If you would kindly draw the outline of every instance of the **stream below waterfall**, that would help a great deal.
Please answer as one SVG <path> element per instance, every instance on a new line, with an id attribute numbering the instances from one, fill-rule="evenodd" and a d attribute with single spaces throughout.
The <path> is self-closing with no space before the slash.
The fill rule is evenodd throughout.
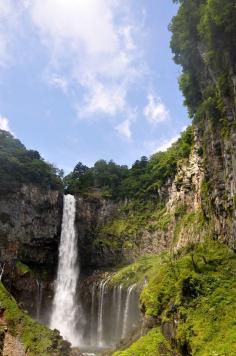
<path id="1" fill-rule="evenodd" d="M 87 287 L 86 298 L 83 297 L 80 288 L 79 252 L 78 240 L 75 225 L 75 221 L 76 205 L 74 196 L 67 194 L 64 198 L 64 204 L 61 236 L 59 250 L 59 257 L 57 277 L 55 284 L 55 293 L 53 301 L 50 325 L 51 328 L 58 329 L 63 337 L 67 340 L 71 342 L 72 346 L 77 347 L 86 354 L 96 354 L 107 349 L 114 349 L 123 340 L 133 333 L 137 329 L 140 324 L 140 317 L 137 288 L 135 284 L 126 289 L 121 285 L 114 287 L 109 286 L 109 278 L 98 282 L 90 283 Z M 37 319 L 39 319 L 40 307 L 42 299 L 42 290 L 39 283 L 38 301 L 37 306 Z"/>

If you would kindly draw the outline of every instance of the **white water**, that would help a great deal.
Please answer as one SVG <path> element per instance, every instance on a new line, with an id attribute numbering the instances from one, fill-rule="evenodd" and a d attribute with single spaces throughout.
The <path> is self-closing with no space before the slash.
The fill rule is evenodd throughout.
<path id="1" fill-rule="evenodd" d="M 94 332 L 95 316 L 95 284 L 93 284 L 92 287 L 92 291 L 91 306 L 91 310 L 90 327 L 90 345 L 94 344 L 93 343 Z"/>
<path id="2" fill-rule="evenodd" d="M 118 288 L 117 303 L 117 309 L 116 322 L 115 326 L 116 324 L 116 337 L 119 338 L 120 336 L 120 332 L 121 318 L 121 314 L 122 298 L 122 286 L 121 284 Z"/>
<path id="3" fill-rule="evenodd" d="M 1 282 L 2 278 L 4 272 L 4 268 L 5 264 L 4 264 L 0 266 L 0 280 Z"/>
<path id="4" fill-rule="evenodd" d="M 122 332 L 122 338 L 125 338 L 126 334 L 127 336 L 128 324 L 129 313 L 131 298 L 132 292 L 136 285 L 134 284 L 128 288 L 126 299 L 125 305 L 124 316 Z"/>
<path id="5" fill-rule="evenodd" d="M 74 347 L 79 344 L 79 337 L 76 331 L 76 320 L 78 316 L 78 309 L 76 301 L 76 296 L 77 284 L 79 275 L 77 238 L 74 225 L 76 208 L 75 199 L 73 195 L 66 195 L 64 198 L 64 202 L 62 226 L 61 237 L 59 251 L 59 260 L 55 291 L 52 314 L 50 323 L 50 327 L 58 329 L 64 338 L 70 341 Z"/>
<path id="6" fill-rule="evenodd" d="M 112 288 L 108 286 L 109 279 L 105 279 L 98 284 L 92 284 L 91 292 L 90 309 L 87 318 L 87 326 L 85 325 L 88 335 L 83 341 L 83 346 L 84 350 L 99 350 L 113 347 L 119 343 L 121 339 L 126 337 L 138 326 L 139 320 L 138 296 L 134 284 L 127 289 L 120 285 Z"/>
<path id="7" fill-rule="evenodd" d="M 41 281 L 36 280 L 37 284 L 37 289 L 36 306 L 36 318 L 39 322 L 40 321 L 41 309 L 43 294 L 43 286 Z"/>
<path id="8" fill-rule="evenodd" d="M 98 319 L 98 328 L 97 332 L 98 338 L 98 344 L 101 348 L 103 345 L 103 327 L 104 323 L 103 322 L 104 304 L 104 296 L 106 289 L 106 285 L 108 281 L 109 280 L 105 280 L 104 282 L 103 280 L 99 286 L 99 300 Z"/>

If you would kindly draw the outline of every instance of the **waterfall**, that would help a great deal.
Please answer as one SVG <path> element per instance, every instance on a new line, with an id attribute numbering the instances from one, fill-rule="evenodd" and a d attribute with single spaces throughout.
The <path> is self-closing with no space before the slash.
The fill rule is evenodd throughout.
<path id="1" fill-rule="evenodd" d="M 41 281 L 36 280 L 38 289 L 37 287 L 36 305 L 36 318 L 39 322 L 40 319 L 41 309 L 43 293 L 43 287 Z"/>
<path id="2" fill-rule="evenodd" d="M 116 324 L 116 337 L 118 338 L 120 335 L 120 327 L 121 315 L 122 299 L 122 285 L 120 285 L 118 289 L 117 302 L 117 307 Z"/>
<path id="3" fill-rule="evenodd" d="M 95 287 L 96 287 L 94 283 L 92 286 L 91 304 L 90 323 L 90 343 L 92 346 L 94 339 L 94 334 L 95 326 L 94 328 L 95 318 Z"/>
<path id="4" fill-rule="evenodd" d="M 4 264 L 0 266 L 1 271 L 0 272 L 0 280 L 1 282 L 2 278 L 4 272 L 5 262 Z"/>
<path id="5" fill-rule="evenodd" d="M 122 331 L 122 338 L 124 338 L 126 336 L 128 328 L 128 323 L 129 313 L 131 298 L 132 292 L 136 285 L 134 284 L 128 288 L 126 299 L 125 305 L 124 316 Z"/>
<path id="6" fill-rule="evenodd" d="M 105 288 L 108 281 L 108 279 L 106 280 L 101 282 L 99 286 L 99 300 L 98 319 L 98 328 L 97 332 L 98 340 L 98 344 L 99 346 L 103 346 L 103 316 L 104 304 L 104 300 Z"/>
<path id="7" fill-rule="evenodd" d="M 90 290 L 90 299 L 87 322 L 85 323 L 85 327 L 88 332 L 88 338 L 84 339 L 83 348 L 91 351 L 104 349 L 113 347 L 116 345 L 138 326 L 140 320 L 138 295 L 135 289 L 136 285 L 132 285 L 127 289 L 122 285 L 112 287 L 112 286 L 107 287 L 110 277 L 101 281 L 99 284 L 93 283 Z"/>
<path id="8" fill-rule="evenodd" d="M 62 226 L 61 236 L 59 250 L 59 260 L 57 276 L 55 288 L 55 293 L 53 303 L 53 307 L 50 325 L 51 328 L 55 328 L 59 330 L 63 337 L 71 342 L 73 346 L 77 346 L 79 342 L 79 338 L 76 332 L 76 318 L 78 315 L 78 309 L 76 301 L 76 291 L 79 274 L 77 244 L 77 238 L 74 225 L 76 208 L 75 199 L 73 195 L 66 195 L 64 198 L 64 202 Z"/>

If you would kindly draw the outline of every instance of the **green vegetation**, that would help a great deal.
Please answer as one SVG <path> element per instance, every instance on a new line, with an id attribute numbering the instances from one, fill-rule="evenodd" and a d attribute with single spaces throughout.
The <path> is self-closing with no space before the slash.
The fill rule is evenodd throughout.
<path id="1" fill-rule="evenodd" d="M 236 287 L 235 283 L 236 263 L 236 257 L 233 251 L 218 242 L 209 241 L 182 252 L 181 256 L 170 256 L 158 267 L 141 295 L 141 302 L 146 314 L 155 317 L 160 317 L 164 321 L 178 319 L 177 335 L 177 339 L 180 350 L 187 344 L 192 351 L 193 355 L 205 356 L 210 355 L 232 355 L 236 353 L 236 331 L 234 313 L 236 306 Z"/>
<path id="2" fill-rule="evenodd" d="M 153 201 L 145 202 L 130 201 L 129 203 L 125 202 L 119 204 L 119 210 L 112 220 L 101 226 L 97 229 L 93 243 L 95 248 L 103 246 L 114 250 L 123 249 L 127 251 L 139 246 L 142 235 L 145 230 L 151 233 L 156 231 L 167 232 L 169 225 L 175 221 L 174 215 L 170 213 L 164 208 L 162 204 L 155 204 Z"/>
<path id="3" fill-rule="evenodd" d="M 53 354 L 57 355 L 61 354 L 68 355 L 68 344 L 62 340 L 58 334 L 33 320 L 25 313 L 19 308 L 16 302 L 13 297 L 9 294 L 1 282 L 0 285 L 0 306 L 5 309 L 4 315 L 4 319 L 7 324 L 8 330 L 12 335 L 19 338 L 24 347 L 27 351 L 27 355 L 32 356 L 48 356 Z M 58 353 L 60 349 L 61 353 Z"/>
<path id="4" fill-rule="evenodd" d="M 29 267 L 20 261 L 18 259 L 16 262 L 16 267 L 19 273 L 23 275 L 30 272 L 31 271 Z"/>
<path id="5" fill-rule="evenodd" d="M 230 356 L 236 354 L 236 327 L 235 323 L 236 291 L 235 277 L 236 273 L 236 254 L 223 244 L 212 240 L 206 240 L 205 242 L 187 247 L 176 253 L 166 253 L 159 256 L 147 256 L 139 259 L 131 265 L 122 268 L 113 275 L 110 284 L 122 284 L 126 287 L 135 283 L 141 286 L 145 279 L 146 285 L 141 294 L 140 299 L 142 310 L 146 316 L 156 319 L 158 325 L 163 323 L 172 325 L 175 319 L 176 329 L 175 333 L 176 343 L 172 345 L 174 353 L 176 346 L 180 353 L 185 354 L 186 347 L 193 356 L 225 355 Z M 143 355 L 166 355 L 172 351 L 157 326 L 145 336 L 141 338 L 125 351 L 116 352 L 114 356 Z"/>
<path id="6" fill-rule="evenodd" d="M 194 118 L 196 122 L 200 122 L 206 118 L 210 119 L 214 125 L 221 124 L 222 122 L 226 125 L 225 119 L 226 115 L 231 115 L 234 104 L 234 91 L 233 74 L 235 60 L 236 34 L 236 26 L 235 21 L 236 13 L 235 0 L 175 0 L 173 1 L 180 4 L 179 11 L 172 21 L 170 28 L 173 34 L 171 42 L 171 47 L 174 54 L 174 59 L 176 63 L 181 65 L 184 70 L 180 79 L 180 87 L 185 97 L 185 103 L 189 110 L 190 116 Z"/>
<path id="7" fill-rule="evenodd" d="M 126 288 L 134 284 L 136 284 L 141 287 L 143 286 L 144 282 L 148 280 L 153 274 L 156 269 L 161 265 L 165 258 L 166 254 L 164 254 L 157 256 L 144 256 L 139 258 L 132 264 L 121 268 L 113 274 L 109 283 L 111 285 L 118 285 L 122 284 Z"/>
<path id="8" fill-rule="evenodd" d="M 175 213 L 175 215 L 180 213 L 183 215 L 178 215 L 178 218 L 175 225 L 173 239 L 174 245 L 177 243 L 181 236 L 181 234 L 183 234 L 188 237 L 188 242 L 193 242 L 191 243 L 197 242 L 205 237 L 210 234 L 209 230 L 209 226 L 206 222 L 202 209 L 200 209 L 192 211 L 187 211 L 185 214 L 184 212 L 177 209 L 177 213 Z"/>
<path id="9" fill-rule="evenodd" d="M 148 158 L 144 156 L 135 162 L 130 169 L 126 166 L 122 166 L 118 165 L 112 161 L 108 162 L 101 160 L 96 162 L 92 168 L 88 168 L 80 162 L 76 165 L 72 173 L 64 178 L 64 182 L 66 191 L 73 194 L 78 193 L 85 195 L 95 195 L 99 194 L 105 198 L 110 198 L 117 201 L 118 200 L 131 199 L 141 201 L 157 200 L 159 194 L 158 190 L 167 180 L 175 175 L 179 162 L 188 157 L 191 151 L 193 143 L 193 132 L 192 127 L 188 127 L 186 131 L 182 133 L 180 138 L 165 152 L 159 152 Z"/>
<path id="10" fill-rule="evenodd" d="M 27 183 L 31 183 L 39 185 L 44 188 L 57 189 L 62 189 L 63 187 L 59 176 L 63 173 L 50 164 L 45 162 L 37 151 L 27 150 L 23 144 L 19 140 L 15 138 L 8 132 L 0 130 L 0 192 L 4 193 L 17 188 L 22 184 Z"/>
<path id="11" fill-rule="evenodd" d="M 163 356 L 174 355 L 171 351 L 167 341 L 163 336 L 161 333 L 159 328 L 154 328 L 146 335 L 140 338 L 139 340 L 132 344 L 133 345 L 126 350 L 116 352 L 112 355 L 117 356 L 155 356 L 153 355 L 160 356 L 158 355 Z"/>

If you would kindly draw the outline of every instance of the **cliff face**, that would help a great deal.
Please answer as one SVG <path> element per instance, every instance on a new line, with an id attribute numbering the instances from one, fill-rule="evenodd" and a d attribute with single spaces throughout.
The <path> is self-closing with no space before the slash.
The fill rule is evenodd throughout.
<path id="1" fill-rule="evenodd" d="M 50 281 L 53 281 L 56 270 L 61 225 L 63 202 L 62 194 L 57 191 L 49 190 L 45 190 L 33 185 L 24 185 L 16 192 L 9 192 L 1 196 L 0 203 L 0 263 L 4 270 L 3 277 L 4 283 L 15 297 L 33 314 L 36 315 L 36 307 L 39 291 L 39 285 L 40 283 L 47 292 L 44 296 L 44 300 L 47 305 L 47 298 L 51 293 Z"/>
<path id="2" fill-rule="evenodd" d="M 76 196 L 76 221 L 75 219 L 76 229 L 78 234 L 80 262 L 82 267 L 107 266 L 115 263 L 114 258 L 114 254 L 107 250 L 101 247 L 101 249 L 93 244 L 96 237 L 97 230 L 104 225 L 110 222 L 117 214 L 118 206 L 111 201 L 100 198 L 91 197 L 89 198 L 83 198 L 79 196 Z"/>
<path id="3" fill-rule="evenodd" d="M 83 267 L 90 267 L 94 268 L 110 266 L 133 261 L 138 256 L 148 254 L 155 254 L 171 248 L 178 249 L 190 243 L 194 243 L 203 239 L 207 229 L 204 219 L 202 207 L 202 187 L 204 179 L 204 162 L 200 153 L 201 142 L 196 131 L 195 133 L 195 143 L 189 158 L 183 160 L 178 163 L 177 173 L 172 179 L 168 179 L 164 185 L 159 189 L 158 198 L 150 204 L 146 202 L 144 208 L 140 211 L 138 206 L 141 202 L 133 204 L 130 200 L 117 203 L 99 198 L 84 198 L 77 196 L 77 205 L 76 226 L 79 242 L 80 261 Z"/>
<path id="4" fill-rule="evenodd" d="M 229 116 L 225 127 L 214 127 L 210 121 L 206 121 L 204 131 L 202 131 L 202 135 L 204 143 L 205 155 L 205 162 L 204 166 L 205 174 L 205 198 L 203 201 L 203 208 L 208 219 L 212 221 L 213 232 L 216 238 L 228 244 L 231 248 L 236 249 L 236 161 L 236 136 L 235 121 L 231 122 L 233 117 Z"/>
<path id="5" fill-rule="evenodd" d="M 57 249 L 60 233 L 62 210 L 62 195 L 57 191 L 45 191 L 33 185 L 23 185 L 17 193 L 10 193 L 1 197 L 0 202 L 0 241 L 1 245 L 0 254 L 0 261 L 3 262 L 18 259 L 25 263 L 54 265 L 57 258 Z"/>

